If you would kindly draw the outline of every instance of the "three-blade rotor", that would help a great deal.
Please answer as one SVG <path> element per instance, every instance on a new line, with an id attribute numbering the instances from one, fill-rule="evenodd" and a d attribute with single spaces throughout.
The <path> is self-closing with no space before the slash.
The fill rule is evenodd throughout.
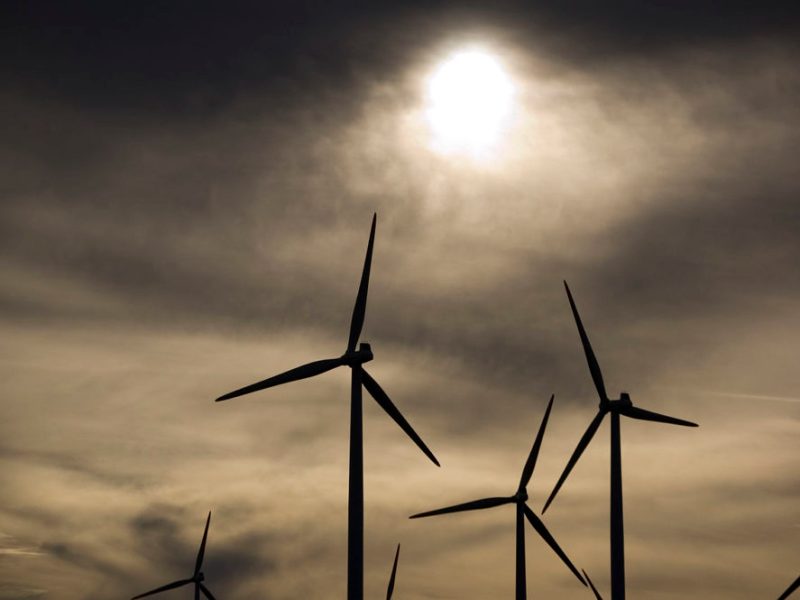
<path id="1" fill-rule="evenodd" d="M 601 370 L 593 350 L 567 282 L 563 281 L 573 316 L 575 320 L 591 376 L 600 400 L 598 412 L 590 423 L 569 460 L 556 485 L 545 503 L 542 512 L 546 511 L 597 431 L 603 419 L 608 412 L 614 412 L 633 419 L 650 421 L 690 427 L 697 427 L 696 423 L 660 414 L 633 406 L 627 394 L 622 394 L 621 399 L 612 401 L 608 398 Z"/>
<path id="2" fill-rule="evenodd" d="M 376 215 L 373 215 L 367 251 L 351 320 L 347 348 L 343 356 L 314 361 L 225 394 L 216 399 L 217 402 L 234 398 L 276 386 L 322 374 L 338 367 L 347 366 L 359 370 L 362 385 L 376 402 L 397 424 L 430 460 L 439 467 L 439 462 L 431 451 L 403 416 L 379 384 L 363 367 L 363 363 L 372 359 L 371 350 L 367 344 L 362 344 L 360 349 L 356 350 L 362 330 L 365 318 L 376 225 Z"/>
<path id="3" fill-rule="evenodd" d="M 203 580 L 202 567 L 210 522 L 211 512 L 209 511 L 203 535 L 196 559 L 194 570 L 192 577 L 188 579 L 179 580 L 154 589 L 134 597 L 130 600 L 135 600 L 194 583 L 195 589 L 195 600 L 199 599 L 201 592 L 209 600 L 217 600 L 202 582 Z"/>
<path id="4" fill-rule="evenodd" d="M 414 519 L 459 512 L 488 509 L 507 504 L 516 504 L 523 512 L 528 521 L 534 529 L 559 557 L 581 583 L 586 585 L 577 569 L 570 560 L 547 529 L 541 520 L 527 505 L 528 494 L 526 488 L 532 477 L 535 467 L 542 441 L 554 400 L 554 396 L 551 396 L 545 414 L 530 452 L 523 468 L 518 489 L 516 495 L 505 497 L 489 497 L 420 513 L 414 514 L 409 518 Z M 524 539 L 517 539 L 517 546 L 524 545 Z"/>

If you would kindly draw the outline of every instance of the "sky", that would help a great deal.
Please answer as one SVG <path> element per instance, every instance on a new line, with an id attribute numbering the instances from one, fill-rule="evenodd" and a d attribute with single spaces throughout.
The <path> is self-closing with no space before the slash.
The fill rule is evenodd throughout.
<path id="1" fill-rule="evenodd" d="M 411 521 L 414 513 L 485 496 L 512 495 L 551 393 L 556 401 L 529 492 L 537 515 L 596 408 L 596 397 L 561 281 L 568 280 L 612 395 L 627 391 L 638 406 L 700 423 L 698 430 L 627 420 L 621 425 L 628 597 L 645 600 L 775 598 L 797 577 L 800 548 L 800 313 L 800 212 L 797 157 L 800 152 L 799 12 L 778 3 L 644 2 L 349 3 L 271 2 L 4 2 L 0 15 L 0 420 L 0 600 L 125 598 L 190 574 L 207 512 L 213 511 L 204 572 L 219 599 L 319 599 L 345 596 L 349 373 L 344 370 L 223 403 L 212 401 L 223 393 L 306 362 L 343 352 L 373 211 L 379 216 L 364 340 L 373 344 L 372 373 L 441 461 L 437 469 L 365 395 L 366 598 L 383 597 L 397 542 L 402 544 L 395 599 L 511 598 L 514 582 L 514 517 L 512 507 Z M 430 120 L 430 81 L 439 68 L 465 49 L 490 55 L 511 83 L 510 110 L 493 144 L 477 149 L 443 144 Z M 542 520 L 571 558 L 609 598 L 608 515 L 609 425 L 605 423 Z M 592 597 L 530 529 L 527 568 L 530 597 L 576 599 Z M 163 597 L 189 598 L 186 588 Z"/>

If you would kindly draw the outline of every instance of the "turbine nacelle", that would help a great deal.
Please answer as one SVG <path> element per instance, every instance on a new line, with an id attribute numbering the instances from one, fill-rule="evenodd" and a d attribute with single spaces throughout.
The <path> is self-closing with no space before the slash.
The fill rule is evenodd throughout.
<path id="1" fill-rule="evenodd" d="M 524 504 L 529 498 L 526 488 L 521 488 L 523 489 L 518 490 L 516 494 L 510 498 L 515 502 L 520 504 Z"/>
<path id="2" fill-rule="evenodd" d="M 193 580 L 199 583 L 205 580 L 205 577 L 203 573 L 202 572 L 198 572 L 193 578 Z"/>
<path id="3" fill-rule="evenodd" d="M 617 410 L 629 408 L 633 406 L 633 404 L 628 393 L 622 392 L 619 399 L 613 400 L 605 400 L 600 403 L 600 408 L 603 410 Z"/>
<path id="4" fill-rule="evenodd" d="M 362 342 L 357 350 L 346 352 L 341 357 L 344 364 L 351 367 L 351 368 L 373 360 L 374 356 L 372 352 L 370 344 Z"/>

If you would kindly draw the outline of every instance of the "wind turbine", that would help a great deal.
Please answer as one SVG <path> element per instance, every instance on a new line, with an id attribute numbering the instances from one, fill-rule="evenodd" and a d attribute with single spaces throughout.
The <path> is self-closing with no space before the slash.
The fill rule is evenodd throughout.
<path id="1" fill-rule="evenodd" d="M 784 600 L 790 596 L 793 592 L 800 588 L 800 575 L 784 592 L 779 598 L 778 600 Z"/>
<path id="2" fill-rule="evenodd" d="M 320 360 L 303 365 L 231 392 L 217 398 L 217 402 L 226 400 L 275 386 L 319 375 L 338 367 L 347 366 L 351 368 L 351 391 L 348 526 L 348 600 L 359 600 L 363 599 L 363 462 L 362 385 L 379 405 L 401 428 L 433 463 L 439 466 L 437 459 L 406 420 L 374 378 L 363 368 L 363 364 L 373 359 L 370 344 L 362 342 L 356 350 L 364 321 L 377 215 L 374 214 L 362 274 L 353 311 L 346 351 L 339 357 Z"/>
<path id="3" fill-rule="evenodd" d="M 386 600 L 391 600 L 393 593 L 398 562 L 400 547 L 398 543 L 392 569 L 391 574 L 387 588 L 387 593 Z"/>
<path id="4" fill-rule="evenodd" d="M 516 600 L 525 600 L 526 596 L 525 538 L 524 520 L 526 516 L 532 526 L 567 566 L 582 584 L 586 585 L 580 574 L 549 532 L 540 518 L 536 516 L 527 504 L 528 497 L 527 486 L 531 480 L 554 398 L 551 396 L 539 430 L 524 466 L 517 490 L 513 496 L 505 497 L 490 497 L 417 514 L 411 516 L 412 519 L 457 512 L 491 508 L 507 504 L 516 504 Z"/>
<path id="5" fill-rule="evenodd" d="M 197 556 L 194 571 L 191 578 L 176 581 L 136 596 L 131 599 L 135 600 L 194 583 L 194 596 L 195 600 L 200 600 L 200 592 L 209 600 L 216 600 L 214 596 L 203 583 L 205 577 L 201 570 L 204 556 L 205 548 L 210 521 L 211 512 L 209 512 L 206 523 L 204 532 Z"/>
<path id="6" fill-rule="evenodd" d="M 698 427 L 695 423 L 660 414 L 634 406 L 628 394 L 623 392 L 618 400 L 610 400 L 607 395 L 601 371 L 584 328 L 569 288 L 565 280 L 565 288 L 583 346 L 591 375 L 600 398 L 599 410 L 580 440 L 542 511 L 544 513 L 553 500 L 569 474 L 595 434 L 606 414 L 610 413 L 611 423 L 611 457 L 610 516 L 611 576 L 612 600 L 624 600 L 625 596 L 623 512 L 622 493 L 620 436 L 620 415 L 636 419 L 692 427 Z"/>

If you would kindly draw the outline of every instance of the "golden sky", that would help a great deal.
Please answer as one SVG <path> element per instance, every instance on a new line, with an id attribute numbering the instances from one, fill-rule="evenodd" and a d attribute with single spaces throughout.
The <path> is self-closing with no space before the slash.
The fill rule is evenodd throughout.
<path id="1" fill-rule="evenodd" d="M 796 15 L 767 3 L 757 9 L 675 8 L 621 2 L 606 10 L 580 2 L 481 8 L 453 3 L 317 7 L 305 4 L 172 5 L 162 8 L 25 3 L 1 18 L 0 149 L 0 379 L 0 599 L 122 599 L 190 574 L 207 510 L 213 510 L 206 560 L 207 583 L 220 599 L 310 600 L 345 596 L 349 376 L 341 371 L 216 405 L 218 395 L 305 362 L 343 352 L 373 210 L 379 218 L 363 341 L 372 343 L 376 378 L 443 464 L 436 469 L 365 395 L 366 597 L 383 597 L 396 542 L 402 545 L 395 599 L 510 598 L 514 582 L 514 514 L 511 508 L 409 521 L 412 513 L 485 496 L 512 495 L 551 392 L 557 397 L 532 484 L 530 506 L 538 513 L 596 408 L 595 394 L 561 282 L 568 279 L 612 395 L 625 390 L 640 406 L 700 423 L 692 430 L 625 419 L 622 426 L 628 597 L 639 600 L 776 598 L 797 576 L 800 545 L 800 314 L 800 209 L 797 170 L 800 112 Z M 608 598 L 608 427 L 605 423 L 543 519 L 567 553 Z M 431 120 L 431 78 L 454 57 L 477 49 L 494 60 L 510 90 L 502 122 L 487 146 L 443 142 Z M 529 594 L 540 598 L 590 598 L 534 532 L 527 536 Z"/>

